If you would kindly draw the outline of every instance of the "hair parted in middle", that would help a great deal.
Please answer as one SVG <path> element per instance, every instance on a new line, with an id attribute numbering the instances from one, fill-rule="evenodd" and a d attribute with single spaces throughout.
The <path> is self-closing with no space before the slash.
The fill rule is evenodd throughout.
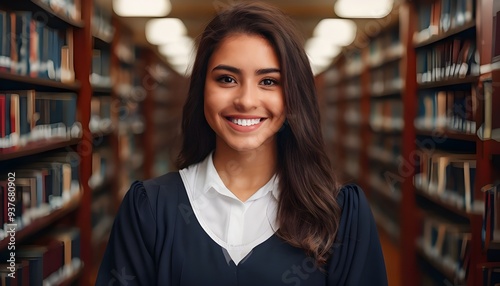
<path id="1" fill-rule="evenodd" d="M 308 58 L 303 47 L 303 41 L 291 19 L 278 9 L 269 5 L 251 1 L 236 4 L 221 12 L 208 24 L 200 38 L 191 76 L 188 97 L 183 110 L 182 128 L 183 140 L 181 151 L 178 158 L 177 167 L 181 169 L 200 162 L 215 149 L 215 134 L 206 121 L 204 113 L 204 91 L 208 65 L 211 56 L 225 38 L 237 34 L 257 35 L 266 39 L 274 49 L 280 64 L 281 80 L 285 103 L 286 123 L 277 136 L 278 153 L 277 172 L 280 190 L 277 219 L 280 227 L 276 234 L 293 246 L 304 249 L 306 253 L 315 259 L 318 265 L 324 265 L 331 254 L 339 223 L 341 210 L 336 200 L 339 188 L 333 174 L 330 162 L 326 154 L 321 129 L 315 82 Z"/>

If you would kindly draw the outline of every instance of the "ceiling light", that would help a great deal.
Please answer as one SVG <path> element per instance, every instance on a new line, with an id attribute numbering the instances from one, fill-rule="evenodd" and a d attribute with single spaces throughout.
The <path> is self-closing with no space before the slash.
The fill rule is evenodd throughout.
<path id="1" fill-rule="evenodd" d="M 148 42 L 155 45 L 159 45 L 171 42 L 183 37 L 187 34 L 187 29 L 184 24 L 180 19 L 176 18 L 163 18 L 161 19 L 153 19 L 149 20 L 146 24 L 145 31 Z"/>
<path id="2" fill-rule="evenodd" d="M 181 56 L 172 56 L 174 57 L 167 56 L 167 61 L 173 65 L 187 65 L 192 64 L 194 63 L 194 59 L 193 55 L 183 55 Z"/>
<path id="3" fill-rule="evenodd" d="M 341 51 L 341 47 L 331 47 L 326 53 L 320 49 L 316 47 L 312 49 L 308 49 L 312 52 L 306 51 L 308 55 L 309 60 L 314 76 L 322 72 L 329 67 L 332 61 Z"/>
<path id="4" fill-rule="evenodd" d="M 348 18 L 382 18 L 386 16 L 391 12 L 393 5 L 394 0 L 337 0 L 334 7 L 335 12 L 338 16 Z"/>
<path id="5" fill-rule="evenodd" d="M 190 75 L 192 71 L 193 66 L 191 65 L 193 64 L 187 64 L 189 65 L 183 64 L 179 64 L 181 65 L 171 65 L 173 69 L 181 75 L 186 76 L 186 77 Z"/>
<path id="6" fill-rule="evenodd" d="M 322 19 L 317 25 L 314 30 L 313 35 L 316 37 L 322 37 L 329 40 L 330 43 L 335 45 L 344 46 L 350 45 L 354 41 L 356 34 L 356 25 L 353 20 L 343 19 Z"/>
<path id="7" fill-rule="evenodd" d="M 170 13 L 171 9 L 171 4 L 169 0 L 113 0 L 113 9 L 117 15 L 124 17 L 165 17 Z"/>
<path id="8" fill-rule="evenodd" d="M 335 45 L 331 43 L 329 39 L 321 37 L 314 37 L 307 40 L 305 46 L 306 53 L 315 57 L 322 58 L 332 58 L 340 52 L 340 47 Z"/>
<path id="9" fill-rule="evenodd" d="M 315 76 L 319 74 L 328 68 L 332 61 L 332 59 L 326 58 L 316 58 L 310 55 L 308 55 L 309 60 L 312 71 Z"/>
<path id="10" fill-rule="evenodd" d="M 194 42 L 193 38 L 187 37 L 180 37 L 176 40 L 159 46 L 159 52 L 163 54 L 164 55 L 169 56 L 171 57 L 180 55 L 181 56 L 188 55 L 192 54 L 195 49 Z"/>

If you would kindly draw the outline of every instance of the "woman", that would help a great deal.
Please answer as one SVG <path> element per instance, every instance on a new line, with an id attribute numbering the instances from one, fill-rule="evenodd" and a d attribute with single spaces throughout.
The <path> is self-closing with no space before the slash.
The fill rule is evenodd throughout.
<path id="1" fill-rule="evenodd" d="M 246 3 L 236 5 L 216 16 L 202 34 L 193 68 L 189 92 L 183 115 L 183 144 L 179 159 L 179 171 L 143 182 L 135 182 L 125 197 L 116 218 L 97 280 L 98 285 L 120 282 L 125 285 L 270 285 L 387 285 L 386 272 L 376 228 L 368 205 L 362 191 L 356 186 L 338 187 L 333 177 L 322 138 L 313 74 L 301 42 L 291 22 L 283 13 L 267 5 Z"/>

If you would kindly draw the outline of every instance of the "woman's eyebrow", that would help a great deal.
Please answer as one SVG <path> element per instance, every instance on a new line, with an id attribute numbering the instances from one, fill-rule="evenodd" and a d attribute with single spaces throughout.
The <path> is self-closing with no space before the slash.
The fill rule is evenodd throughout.
<path id="1" fill-rule="evenodd" d="M 212 72 L 218 70 L 225 70 L 230 72 L 235 73 L 239 75 L 242 73 L 241 70 L 235 67 L 230 66 L 226 65 L 218 65 L 212 69 Z"/>
<path id="2" fill-rule="evenodd" d="M 266 68 L 264 69 L 260 69 L 256 71 L 256 75 L 261 75 L 271 73 L 280 73 L 280 69 L 278 68 Z"/>
<path id="3" fill-rule="evenodd" d="M 212 69 L 212 71 L 219 70 L 224 70 L 240 75 L 242 74 L 242 71 L 238 68 L 232 66 L 226 65 L 218 65 Z M 260 75 L 272 73 L 280 73 L 280 69 L 278 68 L 263 68 L 265 69 L 260 69 L 256 70 L 255 74 L 258 75 Z"/>

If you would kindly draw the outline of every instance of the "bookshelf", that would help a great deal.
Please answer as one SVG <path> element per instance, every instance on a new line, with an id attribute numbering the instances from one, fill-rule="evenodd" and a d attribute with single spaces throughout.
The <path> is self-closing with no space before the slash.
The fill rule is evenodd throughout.
<path id="1" fill-rule="evenodd" d="M 1 38 L 0 47 L 0 200 L 2 225 L 9 219 L 7 206 L 13 178 L 9 173 L 16 172 L 16 191 L 11 194 L 19 199 L 13 216 L 18 225 L 16 232 L 16 248 L 23 249 L 18 261 L 17 273 L 33 285 L 41 283 L 41 279 L 60 285 L 93 285 L 115 213 L 125 193 L 133 180 L 144 180 L 174 169 L 173 163 L 179 142 L 180 112 L 187 89 L 187 79 L 175 73 L 152 46 L 139 46 L 134 42 L 133 33 L 109 8 L 91 0 L 62 1 L 69 6 L 57 6 L 61 1 L 39 0 L 22 0 L 0 3 L 0 33 L 11 36 Z M 55 268 L 53 274 L 45 273 L 30 278 L 26 271 L 26 263 L 21 257 L 39 257 L 41 252 L 30 246 L 48 242 L 41 247 L 52 254 L 62 252 L 62 242 L 55 243 L 53 239 L 64 241 L 64 250 L 71 246 L 71 258 Z M 5 264 L 9 255 L 9 238 L 5 224 L 0 231 L 0 264 Z M 2 267 L 0 278 L 7 277 L 8 273 Z"/>
<path id="2" fill-rule="evenodd" d="M 176 170 L 175 163 L 180 149 L 181 143 L 180 132 L 182 116 L 182 108 L 185 97 L 178 95 L 186 95 L 188 91 L 188 80 L 177 74 L 161 60 L 162 57 L 154 49 L 142 48 L 141 55 L 143 67 L 139 69 L 144 72 L 142 76 L 143 80 L 143 87 L 147 94 L 144 104 L 145 113 L 150 114 L 145 119 L 145 134 L 144 138 L 145 146 L 145 165 L 149 166 L 145 171 L 145 177 L 149 178 L 158 176 L 167 172 Z"/>
<path id="3" fill-rule="evenodd" d="M 401 275 L 396 285 L 490 285 L 499 266 L 498 237 L 493 235 L 498 227 L 491 215 L 499 209 L 495 199 L 500 176 L 498 164 L 499 141 L 499 117 L 492 108 L 499 97 L 499 74 L 498 23 L 497 18 L 500 6 L 491 0 L 422 0 L 418 1 L 400 1 L 390 15 L 379 22 L 382 28 L 365 43 L 359 42 L 344 49 L 327 71 L 318 76 L 317 82 L 323 104 L 323 128 L 331 157 L 342 183 L 354 182 L 362 186 L 369 198 L 380 232 L 391 241 L 390 247 L 398 248 L 399 266 L 388 265 L 388 272 L 397 271 Z M 356 146 L 352 137 L 364 143 L 355 155 L 344 145 Z M 351 125 L 353 116 L 359 116 L 360 127 Z M 357 115 L 351 114 L 355 108 L 359 111 Z"/>
<path id="4" fill-rule="evenodd" d="M 17 278 L 11 283 L 36 284 L 43 280 L 69 283 L 82 274 L 85 257 L 80 254 L 80 240 L 85 237 L 83 224 L 76 223 L 85 199 L 85 186 L 79 183 L 86 174 L 80 164 L 85 143 L 83 123 L 84 115 L 78 104 L 84 96 L 85 79 L 74 73 L 80 68 L 80 63 L 73 63 L 74 41 L 87 28 L 79 1 L 69 1 L 51 4 L 47 1 L 25 1 L 0 3 L 0 32 L 3 36 L 0 45 L 0 71 L 0 149 L 1 173 L 0 177 L 2 225 L 0 245 L 1 264 L 6 264 L 15 244 Z M 44 261 L 43 256 L 61 252 L 65 246 L 72 261 Z M 38 244 L 42 247 L 37 252 L 31 249 L 35 237 L 43 237 L 56 242 L 51 244 Z M 40 263 L 51 269 L 50 273 L 28 272 L 32 263 Z M 79 227 L 75 232 L 65 228 L 59 229 L 66 218 Z M 9 273 L 2 269 L 0 276 L 7 277 Z M 11 209 L 9 203 L 14 205 Z"/>

